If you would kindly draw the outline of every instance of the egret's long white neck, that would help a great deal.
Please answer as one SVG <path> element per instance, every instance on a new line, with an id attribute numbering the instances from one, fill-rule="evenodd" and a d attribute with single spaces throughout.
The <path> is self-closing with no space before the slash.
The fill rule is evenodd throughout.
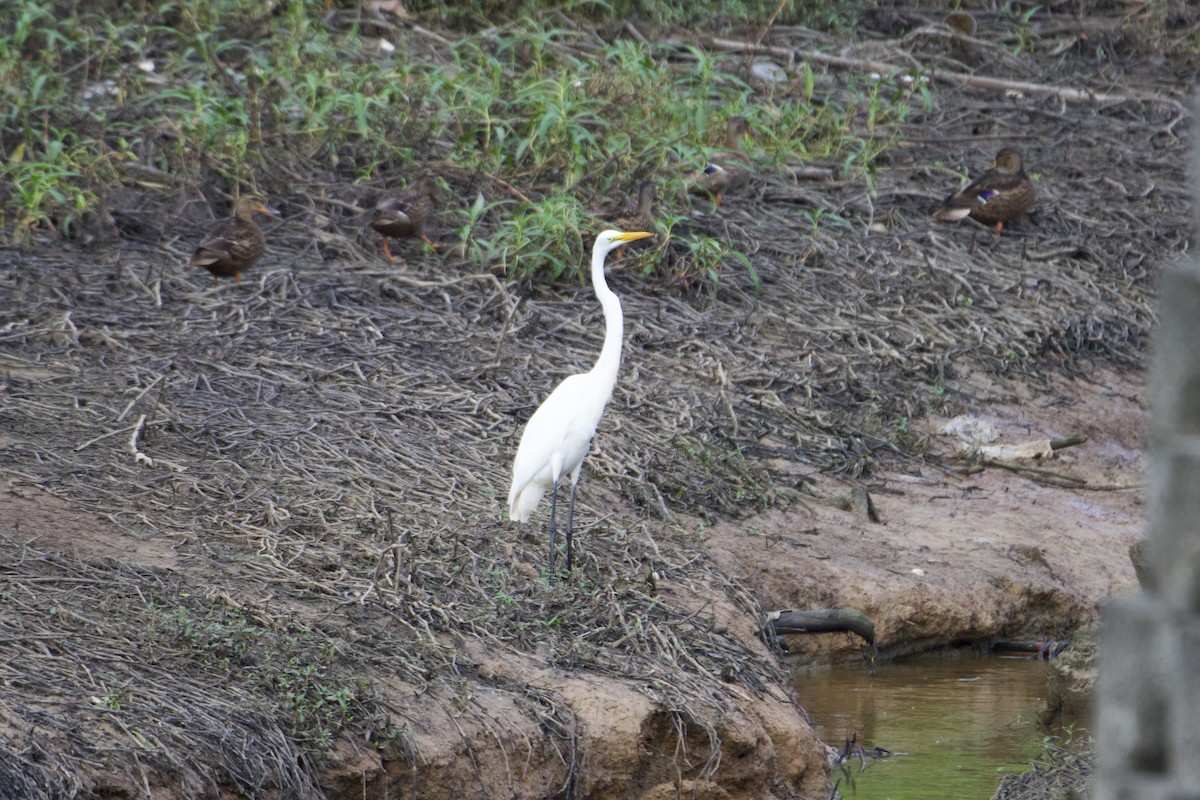
<path id="1" fill-rule="evenodd" d="M 615 386 L 620 362 L 623 334 L 623 315 L 619 297 L 608 288 L 604 274 L 604 263 L 609 249 L 602 246 L 598 240 L 593 249 L 591 269 L 591 277 L 594 290 L 602 306 L 606 325 L 603 347 L 592 371 L 606 378 L 610 386 Z"/>

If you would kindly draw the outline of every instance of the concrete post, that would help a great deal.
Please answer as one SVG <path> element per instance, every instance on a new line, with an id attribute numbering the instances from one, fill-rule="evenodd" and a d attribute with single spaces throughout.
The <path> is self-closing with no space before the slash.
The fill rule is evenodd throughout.
<path id="1" fill-rule="evenodd" d="M 1097 709 L 1098 778 L 1095 793 L 1097 800 L 1200 800 L 1200 441 L 1200 265 L 1193 263 L 1171 269 L 1164 277 L 1161 289 L 1159 328 L 1154 363 L 1150 377 L 1153 420 L 1149 442 L 1150 466 L 1149 528 L 1146 545 L 1149 583 L 1141 596 L 1112 603 L 1104 615 Z"/>

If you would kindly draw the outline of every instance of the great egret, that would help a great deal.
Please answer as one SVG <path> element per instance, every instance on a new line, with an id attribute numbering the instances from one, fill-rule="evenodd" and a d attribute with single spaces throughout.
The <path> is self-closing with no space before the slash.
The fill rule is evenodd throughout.
<path id="1" fill-rule="evenodd" d="M 264 235 L 253 219 L 254 213 L 262 213 L 278 217 L 280 212 L 266 206 L 260 199 L 244 194 L 237 199 L 232 217 L 219 223 L 198 246 L 187 265 L 203 267 L 213 275 L 215 285 L 220 277 L 234 277 L 239 284 L 242 273 L 255 264 L 264 251 Z"/>
<path id="2" fill-rule="evenodd" d="M 997 155 L 985 174 L 971 184 L 947 197 L 941 206 L 934 210 L 932 216 L 939 221 L 958 221 L 968 216 L 985 224 L 994 225 L 996 234 L 1000 236 L 1004 224 L 1025 216 L 1036 200 L 1036 191 L 1032 181 L 1024 170 L 1020 153 L 1010 148 L 1003 148 Z"/>
<path id="3" fill-rule="evenodd" d="M 556 552 L 556 511 L 558 486 L 563 476 L 569 476 L 571 487 L 566 536 L 568 573 L 573 567 L 573 515 L 576 488 L 584 459 L 617 379 L 623 334 L 623 317 L 619 298 L 608 288 L 604 275 L 604 264 L 607 253 L 626 243 L 651 236 L 650 232 L 622 232 L 607 230 L 598 235 L 592 250 L 591 277 L 595 293 L 601 304 L 605 320 L 604 344 L 591 371 L 566 377 L 536 410 L 525 426 L 513 465 L 513 478 L 509 494 L 509 516 L 515 522 L 526 522 L 537 508 L 547 489 L 551 490 L 550 531 L 550 580 L 553 581 Z"/>

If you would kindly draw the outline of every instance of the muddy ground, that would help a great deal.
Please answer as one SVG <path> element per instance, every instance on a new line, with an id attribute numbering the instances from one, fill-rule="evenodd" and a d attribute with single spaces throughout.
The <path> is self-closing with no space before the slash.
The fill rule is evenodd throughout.
<path id="1" fill-rule="evenodd" d="M 712 528 L 712 552 L 730 574 L 755 588 L 764 605 L 771 608 L 852 607 L 866 612 L 876 624 L 877 643 L 884 659 L 961 641 L 985 648 L 998 637 L 1027 641 L 1059 636 L 1092 619 L 1105 599 L 1137 589 L 1127 547 L 1141 537 L 1143 509 L 1141 438 L 1146 417 L 1140 373 L 1098 369 L 1087 378 L 1061 379 L 1049 386 L 987 379 L 974 386 L 980 401 L 977 419 L 991 422 L 1005 444 L 1082 435 L 1089 441 L 1046 462 L 1005 462 L 1030 467 L 1024 474 L 993 466 L 971 476 L 952 466 L 961 438 L 935 433 L 951 420 L 935 416 L 922 421 L 944 461 L 893 475 L 871 498 L 880 521 L 874 522 L 846 488 L 835 482 L 824 484 L 824 500 Z M 799 663 L 854 662 L 865 654 L 863 642 L 851 634 L 791 638 L 790 649 Z M 1055 485 L 1062 475 L 1079 481 L 1078 489 Z M 745 548 L 746 534 L 762 540 L 758 548 Z"/>
<path id="2" fill-rule="evenodd" d="M 781 652 L 759 629 L 764 610 L 850 606 L 873 616 L 882 658 L 958 643 L 1067 636 L 1108 598 L 1135 587 L 1125 548 L 1141 534 L 1143 385 L 1156 278 L 1187 246 L 1184 109 L 1196 71 L 1120 31 L 1126 9 L 1107 8 L 1086 19 L 1048 16 L 1038 47 L 989 61 L 1006 29 L 984 14 L 979 40 L 951 53 L 936 35 L 910 36 L 922 20 L 864 13 L 860 34 L 837 51 L 850 61 L 900 57 L 1027 82 L 1007 91 L 940 80 L 933 109 L 915 110 L 868 192 L 861 180 L 797 183 L 785 165 L 760 165 L 748 189 L 714 212 L 698 204 L 689 222 L 729 237 L 751 255 L 763 287 L 732 269 L 714 291 L 644 282 L 634 270 L 611 277 L 626 306 L 626 362 L 580 486 L 579 575 L 548 587 L 542 514 L 522 529 L 501 518 L 516 433 L 548 386 L 591 360 L 599 315 L 589 288 L 512 285 L 415 248 L 402 268 L 380 263 L 364 237 L 357 256 L 322 260 L 317 249 L 287 246 L 313 225 L 300 198 L 275 198 L 286 219 L 268 231 L 268 257 L 239 287 L 178 266 L 189 236 L 91 246 L 53 241 L 0 256 L 0 594 L 4 599 L 0 693 L 0 786 L 8 796 L 325 797 L 827 797 L 825 755 L 795 704 Z M 1039 211 L 997 239 L 976 225 L 934 225 L 928 208 L 1005 144 L 1019 145 L 1039 178 Z M 1005 443 L 1080 434 L 1089 440 L 1030 470 L 970 469 L 938 427 L 962 413 L 993 422 Z M 870 651 L 849 634 L 790 639 L 791 659 L 861 668 Z M 804 53 L 822 38 L 804 30 L 773 30 L 763 44 Z M 880 522 L 838 500 L 858 487 L 870 491 Z M 814 230 L 797 215 L 816 208 L 848 221 Z M 831 66 L 821 85 L 835 96 L 847 75 Z M 1083 93 L 1065 100 L 1035 87 L 1065 84 Z"/>

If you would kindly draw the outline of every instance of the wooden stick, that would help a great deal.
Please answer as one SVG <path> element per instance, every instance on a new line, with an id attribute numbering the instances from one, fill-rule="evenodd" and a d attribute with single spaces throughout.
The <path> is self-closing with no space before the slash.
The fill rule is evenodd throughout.
<path id="1" fill-rule="evenodd" d="M 151 458 L 140 451 L 138 447 L 138 440 L 144 427 L 147 415 L 142 413 L 136 422 L 128 443 L 129 451 L 134 457 L 135 463 L 143 463 L 149 466 L 154 466 L 154 462 Z"/>
<path id="2" fill-rule="evenodd" d="M 786 0 L 781 0 L 759 34 L 755 42 L 755 46 L 759 46 L 771 28 L 786 4 Z M 789 61 L 789 67 L 792 65 Z"/>
<path id="3" fill-rule="evenodd" d="M 810 166 L 796 166 L 787 168 L 790 175 L 798 180 L 802 180 L 828 182 L 835 180 L 835 173 L 832 167 Z"/>
<path id="4" fill-rule="evenodd" d="M 488 175 L 489 179 L 507 190 L 514 196 L 523 202 L 531 205 L 535 202 L 514 186 L 506 181 L 494 175 Z"/>
<path id="5" fill-rule="evenodd" d="M 985 466 L 994 466 L 1016 472 L 1025 472 L 1074 484 L 1082 485 L 1087 484 L 1087 480 L 1047 469 L 1016 464 L 993 459 L 984 459 L 982 463 Z"/>
<path id="6" fill-rule="evenodd" d="M 1088 253 L 1081 245 L 1075 244 L 1055 248 L 1047 251 L 1037 252 L 1039 251 L 1026 250 L 1024 255 L 1027 260 L 1036 261 L 1047 261 L 1062 257 L 1083 257 Z"/>
<path id="7" fill-rule="evenodd" d="M 937 69 L 922 70 L 923 75 L 943 83 L 1060 98 L 1065 101 L 1077 101 L 1106 106 L 1129 102 L 1147 102 L 1165 105 L 1174 109 L 1180 118 L 1190 117 L 1190 111 L 1176 99 L 1152 93 L 1115 94 L 1021 81 L 1009 80 Z M 885 75 L 908 66 L 807 51 L 797 51 L 790 48 L 756 46 L 749 42 L 713 37 L 709 41 L 714 49 L 728 52 L 759 53 L 785 59 L 799 59 L 858 72 L 873 72 Z"/>

